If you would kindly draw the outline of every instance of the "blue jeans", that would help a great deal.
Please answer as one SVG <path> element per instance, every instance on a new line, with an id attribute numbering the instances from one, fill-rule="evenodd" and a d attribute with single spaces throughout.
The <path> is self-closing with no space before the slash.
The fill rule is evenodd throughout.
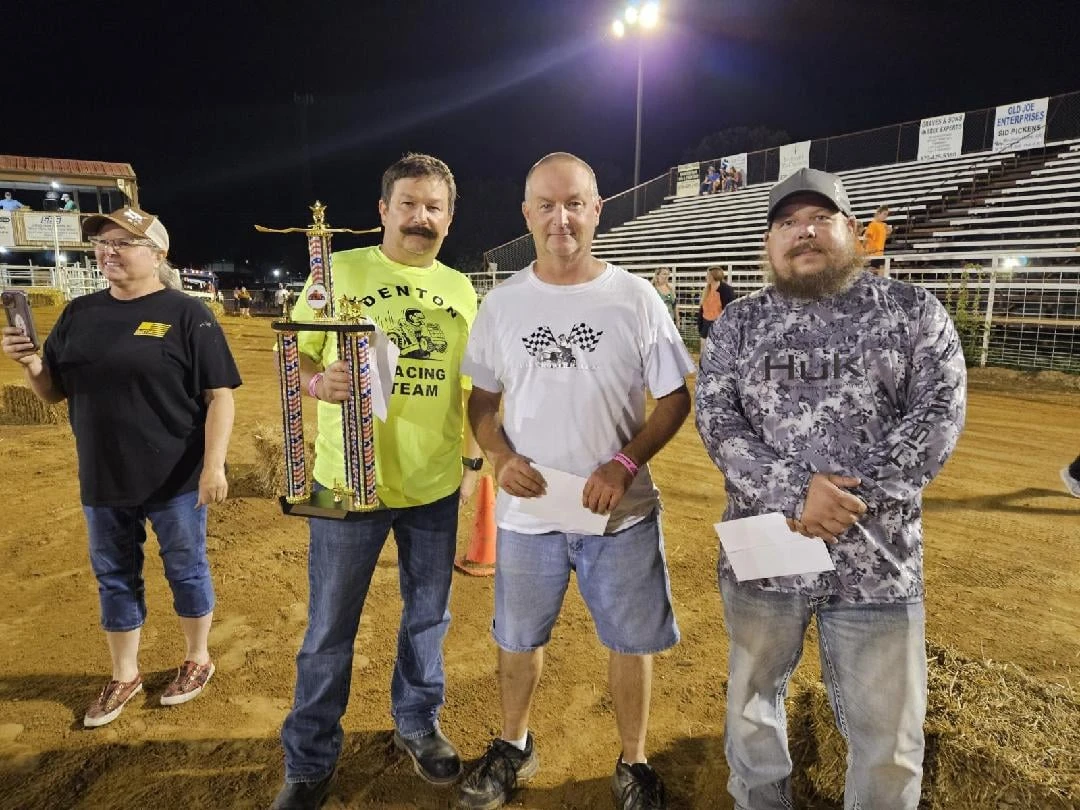
<path id="1" fill-rule="evenodd" d="M 802 654 L 804 635 L 812 615 L 817 619 L 822 674 L 836 723 L 848 744 L 844 810 L 916 810 L 920 799 L 927 689 L 923 604 L 849 604 L 829 597 L 815 598 L 760 590 L 751 585 L 739 585 L 720 578 L 724 615 L 730 642 L 725 751 L 730 771 L 728 789 L 738 810 L 780 810 L 793 807 L 790 788 L 791 760 L 788 749 L 785 700 L 789 680 Z"/>
<path id="2" fill-rule="evenodd" d="M 145 523 L 148 518 L 156 534 L 165 574 L 173 595 L 173 606 L 178 617 L 200 618 L 214 610 L 215 598 L 206 550 L 207 507 L 195 508 L 198 498 L 197 490 L 174 497 L 165 503 L 134 507 L 108 507 L 82 506 L 88 528 L 90 561 L 98 583 L 102 627 L 109 632 L 124 632 L 142 627 L 147 614 L 143 574 L 146 534 Z"/>
<path id="3" fill-rule="evenodd" d="M 592 616 L 601 643 L 614 652 L 629 655 L 648 655 L 668 649 L 680 640 L 674 612 L 658 512 L 615 534 L 598 536 L 562 533 L 524 534 L 500 528 L 497 533 L 494 617 L 491 634 L 500 648 L 513 652 L 529 652 L 547 644 L 563 603 L 572 570 L 577 573 L 579 591 Z"/>
<path id="4" fill-rule="evenodd" d="M 297 679 L 293 707 L 282 728 L 287 782 L 316 781 L 331 773 L 340 753 L 343 737 L 340 721 L 347 707 L 351 683 L 354 644 L 366 596 L 381 551 L 392 528 L 398 549 L 399 585 L 403 603 L 395 666 L 391 684 L 391 708 L 397 731 L 405 738 L 417 738 L 437 728 L 438 713 L 444 701 L 445 680 L 442 646 L 450 621 L 449 602 L 458 519 L 458 492 L 432 503 L 416 507 L 380 509 L 353 521 L 310 519 L 309 586 L 308 626 L 297 660 Z"/>

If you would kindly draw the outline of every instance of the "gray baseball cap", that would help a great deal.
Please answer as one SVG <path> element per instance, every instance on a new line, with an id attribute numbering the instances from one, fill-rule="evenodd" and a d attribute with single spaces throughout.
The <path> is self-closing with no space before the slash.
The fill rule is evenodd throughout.
<path id="1" fill-rule="evenodd" d="M 826 198 L 836 208 L 848 217 L 852 216 L 849 198 L 840 178 L 836 175 L 810 168 L 803 168 L 778 183 L 770 190 L 767 221 L 770 225 L 775 211 L 786 198 L 797 193 L 814 193 Z"/>

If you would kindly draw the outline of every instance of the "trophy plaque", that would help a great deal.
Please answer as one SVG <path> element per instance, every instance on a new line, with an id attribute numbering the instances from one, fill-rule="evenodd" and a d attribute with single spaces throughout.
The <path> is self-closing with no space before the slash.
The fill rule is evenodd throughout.
<path id="1" fill-rule="evenodd" d="M 306 228 L 272 229 L 257 225 L 255 230 L 265 233 L 304 233 L 307 237 L 311 280 L 304 295 L 315 316 L 311 321 L 277 320 L 271 324 L 276 333 L 285 469 L 285 492 L 279 499 L 284 513 L 289 515 L 348 520 L 377 508 L 372 391 L 374 325 L 365 318 L 359 305 L 344 298 L 335 302 L 330 240 L 334 233 L 377 233 L 381 228 L 358 230 L 329 227 L 325 220 L 325 207 L 317 200 L 311 207 L 314 221 Z M 341 403 L 345 481 L 327 482 L 329 488 L 313 491 L 310 482 L 304 437 L 299 342 L 299 333 L 307 331 L 332 333 L 337 343 L 338 358 L 348 365 L 353 388 L 349 398 Z"/>

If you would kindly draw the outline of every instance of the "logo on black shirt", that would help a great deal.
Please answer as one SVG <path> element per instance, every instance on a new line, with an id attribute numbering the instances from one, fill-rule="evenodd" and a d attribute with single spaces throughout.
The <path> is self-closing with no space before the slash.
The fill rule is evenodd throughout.
<path id="1" fill-rule="evenodd" d="M 163 338 L 171 327 L 171 324 L 166 324 L 151 322 L 142 322 L 133 333 L 136 336 L 149 336 L 159 338 Z"/>

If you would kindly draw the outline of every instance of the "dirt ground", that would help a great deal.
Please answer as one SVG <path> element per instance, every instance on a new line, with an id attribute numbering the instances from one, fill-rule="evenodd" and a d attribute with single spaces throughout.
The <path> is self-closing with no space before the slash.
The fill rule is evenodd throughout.
<path id="1" fill-rule="evenodd" d="M 158 556 L 147 556 L 148 617 L 140 659 L 147 687 L 115 723 L 94 731 L 81 728 L 83 710 L 108 677 L 108 657 L 99 625 L 95 582 L 88 563 L 69 427 L 0 425 L 0 459 L 6 484 L 0 541 L 0 808 L 255 808 L 268 806 L 282 781 L 282 754 L 277 734 L 292 699 L 294 664 L 306 617 L 306 523 L 282 516 L 275 502 L 234 486 L 228 502 L 211 510 L 208 541 L 218 597 L 211 642 L 218 672 L 204 696 L 184 706 L 162 709 L 156 701 L 184 652 Z M 1080 504 L 1063 493 L 1057 470 L 1080 450 L 1080 390 L 1021 381 L 1015 375 L 987 373 L 972 380 L 967 429 L 953 459 L 925 496 L 929 638 L 967 657 L 1013 663 L 1041 680 L 1075 687 L 1080 681 Z M 711 526 L 724 509 L 722 478 L 703 452 L 691 420 L 652 464 L 664 501 L 664 527 L 682 642 L 656 660 L 649 758 L 665 778 L 673 808 L 730 808 L 722 743 L 726 644 L 715 577 L 717 541 Z M 541 772 L 511 806 L 535 809 L 610 807 L 608 781 L 619 749 L 606 685 L 606 656 L 573 587 L 550 646 L 532 721 L 541 760 Z M 388 542 L 371 588 L 357 643 L 351 704 L 344 720 L 346 742 L 328 808 L 447 808 L 455 793 L 426 785 L 390 746 L 388 686 L 399 614 L 394 545 Z M 493 582 L 457 575 L 454 582 L 451 627 L 445 648 L 448 682 L 443 728 L 468 759 L 478 757 L 498 728 L 494 646 L 489 636 Z M 231 478 L 238 481 L 256 465 L 254 425 L 279 419 L 269 320 L 226 319 L 225 327 L 245 381 L 237 393 L 237 422 L 230 451 Z M 19 382 L 18 367 L 0 360 L 0 384 Z M 464 551 L 472 519 L 470 510 L 463 512 L 458 542 Z M 797 678 L 817 678 L 813 656 L 801 665 Z M 51 326 L 56 310 L 38 310 L 39 328 Z M 839 808 L 835 802 L 807 796 L 808 807 Z"/>

